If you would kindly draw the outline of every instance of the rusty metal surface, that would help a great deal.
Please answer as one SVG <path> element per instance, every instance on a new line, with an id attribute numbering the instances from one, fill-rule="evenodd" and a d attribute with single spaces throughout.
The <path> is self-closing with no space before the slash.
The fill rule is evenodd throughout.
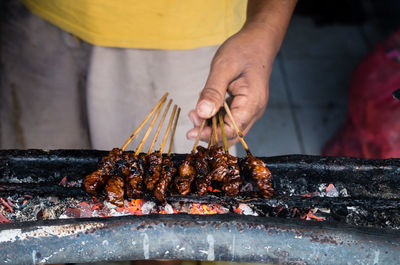
<path id="1" fill-rule="evenodd" d="M 229 215 L 195 216 L 178 214 L 173 216 L 166 215 L 117 217 L 102 219 L 89 219 L 77 221 L 73 219 L 14 224 L 2 224 L 0 235 L 0 264 L 35 264 L 40 263 L 89 262 L 109 260 L 164 259 L 180 259 L 234 261 L 292 264 L 400 264 L 400 231 L 369 229 L 359 229 L 347 226 L 337 227 L 333 224 L 311 223 L 300 220 L 281 220 L 266 218 L 243 216 L 239 219 L 235 216 Z"/>

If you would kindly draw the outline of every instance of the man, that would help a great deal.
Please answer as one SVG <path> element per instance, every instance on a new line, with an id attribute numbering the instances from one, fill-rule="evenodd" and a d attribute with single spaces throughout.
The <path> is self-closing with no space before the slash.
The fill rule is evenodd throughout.
<path id="1" fill-rule="evenodd" d="M 0 148 L 89 148 L 109 150 L 122 144 L 159 98 L 168 91 L 174 100 L 183 110 L 177 131 L 174 151 L 184 153 L 189 151 L 192 143 L 184 139 L 186 135 L 190 140 L 196 137 L 202 120 L 212 117 L 223 103 L 226 93 L 232 96 L 231 111 L 241 130 L 246 134 L 264 111 L 268 100 L 268 84 L 274 59 L 280 47 L 297 0 L 227 0 L 155 0 L 151 1 L 93 0 L 70 1 L 64 0 L 22 0 L 26 7 L 39 17 L 34 16 L 14 0 L 5 2 L 5 21 L 2 25 L 2 62 Z M 225 116 L 226 130 L 230 146 L 237 141 L 231 121 Z M 201 135 L 201 139 L 207 142 L 212 130 L 206 126 Z"/>
<path id="2" fill-rule="evenodd" d="M 121 145 L 160 96 L 167 91 L 182 109 L 180 125 L 177 130 L 175 152 L 189 152 L 191 143 L 184 140 L 185 133 L 191 140 L 197 135 L 200 121 L 213 116 L 221 105 L 227 91 L 233 98 L 231 109 L 239 127 L 246 133 L 263 113 L 268 99 L 268 83 L 274 59 L 278 51 L 297 0 L 250 0 L 247 4 L 247 18 L 245 19 L 246 1 L 239 0 L 207 1 L 110 1 L 88 0 L 77 2 L 58 0 L 23 0 L 24 4 L 34 13 L 75 36 L 92 44 L 78 43 L 73 37 L 50 24 L 23 11 L 21 6 L 10 1 L 12 17 L 3 27 L 3 65 L 2 98 L 6 100 L 2 105 L 1 148 L 83 148 L 108 149 Z M 225 117 L 226 129 L 230 144 L 235 143 L 235 134 L 229 118 Z M 206 127 L 200 138 L 207 141 L 211 130 Z M 223 43 L 217 50 L 217 44 Z M 89 137 L 86 130 L 88 123 Z"/>

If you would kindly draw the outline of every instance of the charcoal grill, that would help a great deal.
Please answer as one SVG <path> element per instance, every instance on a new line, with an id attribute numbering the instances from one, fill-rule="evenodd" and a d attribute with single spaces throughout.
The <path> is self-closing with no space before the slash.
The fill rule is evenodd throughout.
<path id="1" fill-rule="evenodd" d="M 192 196 L 181 197 L 173 194 L 167 197 L 167 201 L 173 203 L 217 203 L 230 210 L 226 213 L 209 215 L 173 214 L 157 214 L 121 216 L 104 218 L 76 218 L 44 220 L 43 214 L 36 213 L 37 220 L 23 222 L 16 220 L 0 224 L 0 264 L 60 263 L 69 262 L 89 262 L 110 260 L 173 259 L 235 261 L 298 264 L 400 264 L 400 159 L 372 160 L 351 158 L 290 155 L 262 159 L 267 163 L 274 177 L 273 184 L 277 194 L 269 200 L 254 196 L 253 192 L 244 190 L 241 195 L 233 198 L 221 196 L 217 193 L 202 197 Z M 95 169 L 98 159 L 108 153 L 103 151 L 75 150 L 56 150 L 52 151 L 34 150 L 0 150 L 0 196 L 3 200 L 12 197 L 39 198 L 49 196 L 57 198 L 61 204 L 69 199 L 87 200 L 91 197 L 80 187 L 83 177 Z M 233 205 L 248 204 L 257 216 L 236 213 Z M 172 159 L 177 166 L 184 159 L 185 155 L 176 153 Z M 328 191 L 328 187 L 335 187 L 333 194 Z M 153 196 L 147 195 L 146 200 L 154 200 Z"/>

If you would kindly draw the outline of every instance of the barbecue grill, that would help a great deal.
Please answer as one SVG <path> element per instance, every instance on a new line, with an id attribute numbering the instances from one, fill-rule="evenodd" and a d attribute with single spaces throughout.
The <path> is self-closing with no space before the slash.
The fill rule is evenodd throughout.
<path id="1" fill-rule="evenodd" d="M 75 150 L 5 150 L 0 152 L 0 264 L 23 264 L 103 261 L 108 260 L 169 259 L 234 261 L 298 264 L 400 264 L 400 159 L 379 160 L 295 155 L 261 158 L 269 167 L 273 175 L 274 198 L 266 199 L 255 196 L 249 181 L 245 181 L 239 196 L 227 197 L 215 190 L 202 197 L 190 195 L 184 197 L 172 194 L 166 197 L 167 203 L 159 203 L 153 195 L 147 194 L 136 200 L 132 200 L 126 208 L 118 209 L 86 193 L 82 186 L 84 177 L 95 169 L 99 158 L 108 154 L 103 151 Z M 186 154 L 173 154 L 174 165 L 179 165 L 185 159 Z"/>

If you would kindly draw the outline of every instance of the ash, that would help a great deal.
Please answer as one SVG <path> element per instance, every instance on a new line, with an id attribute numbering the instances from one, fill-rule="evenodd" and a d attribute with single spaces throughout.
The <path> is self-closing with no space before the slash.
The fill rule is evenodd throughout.
<path id="1" fill-rule="evenodd" d="M 24 196 L 13 195 L 4 199 L 12 207 L 12 211 L 3 205 L 0 208 L 0 213 L 11 222 L 20 222 L 42 220 L 54 219 L 58 219 L 65 211 L 69 207 L 77 207 L 82 200 L 78 198 L 64 198 L 61 200 L 60 198 L 53 196 L 44 197 L 24 195 Z"/>

